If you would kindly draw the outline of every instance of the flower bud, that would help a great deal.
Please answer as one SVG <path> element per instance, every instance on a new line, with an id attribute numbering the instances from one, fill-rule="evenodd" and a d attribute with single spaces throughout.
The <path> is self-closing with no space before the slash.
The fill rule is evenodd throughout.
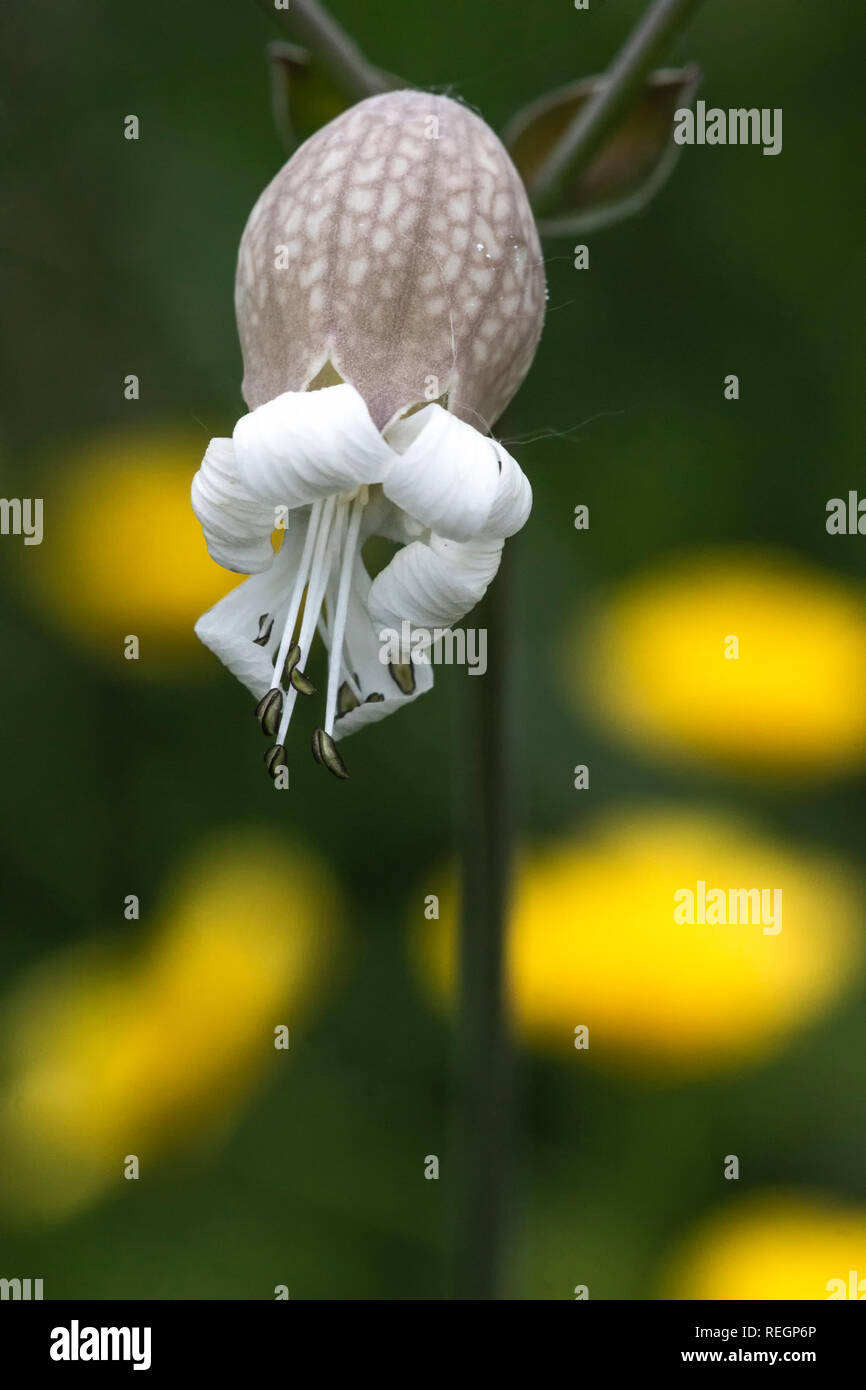
<path id="1" fill-rule="evenodd" d="M 236 283 L 236 308 L 244 362 L 243 394 L 251 410 L 286 392 L 347 382 L 359 392 L 380 432 L 413 407 L 440 400 L 450 412 L 485 431 L 503 411 L 528 371 L 541 333 L 546 295 L 542 252 L 524 186 L 503 144 L 481 118 L 454 100 L 417 91 L 398 91 L 370 98 L 353 107 L 310 138 L 282 168 L 257 201 L 241 240 Z"/>

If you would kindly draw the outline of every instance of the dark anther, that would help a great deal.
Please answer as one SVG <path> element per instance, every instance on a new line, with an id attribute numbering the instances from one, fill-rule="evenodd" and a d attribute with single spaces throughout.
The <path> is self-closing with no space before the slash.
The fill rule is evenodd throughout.
<path id="1" fill-rule="evenodd" d="M 276 735 L 283 710 L 283 691 L 277 687 L 269 690 L 256 707 L 256 716 L 265 735 L 272 737 Z"/>
<path id="2" fill-rule="evenodd" d="M 298 693 L 309 695 L 314 694 L 316 688 L 308 678 L 297 666 L 293 666 L 290 676 L 290 680 L 291 684 Z"/>
<path id="3" fill-rule="evenodd" d="M 384 693 L 372 693 L 366 697 L 364 703 L 375 703 L 384 702 L 385 698 Z"/>
<path id="4" fill-rule="evenodd" d="M 391 676 L 404 695 L 409 695 L 415 692 L 416 685 L 413 667 L 411 661 L 405 664 L 390 663 L 388 668 Z"/>
<path id="5" fill-rule="evenodd" d="M 348 779 L 349 775 L 332 737 L 321 728 L 317 728 L 314 732 L 312 738 L 312 749 L 315 760 L 321 765 L 325 767 L 334 775 L 342 780 Z"/>
<path id="6" fill-rule="evenodd" d="M 265 764 L 268 771 L 272 778 L 275 778 L 279 770 L 288 766 L 285 746 L 278 744 L 272 747 L 265 753 L 264 758 Z"/>
<path id="7" fill-rule="evenodd" d="M 340 687 L 338 692 L 337 707 L 337 718 L 342 717 L 359 706 L 359 700 L 352 689 L 346 681 Z"/>
<path id="8" fill-rule="evenodd" d="M 255 644 L 265 647 L 270 639 L 273 626 L 273 617 L 266 613 L 259 617 L 259 635 L 254 640 Z"/>

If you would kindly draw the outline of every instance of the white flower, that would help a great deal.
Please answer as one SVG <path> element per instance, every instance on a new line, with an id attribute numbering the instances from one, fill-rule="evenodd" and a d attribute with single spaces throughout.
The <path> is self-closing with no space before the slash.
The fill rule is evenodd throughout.
<path id="1" fill-rule="evenodd" d="M 477 116 L 447 98 L 403 91 L 364 101 L 308 141 L 279 173 L 254 208 L 241 242 L 236 303 L 245 364 L 244 393 L 252 411 L 237 422 L 232 439 L 213 439 L 193 483 L 192 500 L 212 557 L 227 568 L 254 575 L 198 621 L 196 633 L 258 698 L 262 729 L 276 740 L 265 757 L 272 775 L 286 765 L 285 739 L 297 695 L 314 693 L 303 669 L 317 628 L 330 654 L 323 722 L 312 738 L 315 757 L 339 777 L 348 775 L 334 741 L 412 699 L 432 686 L 431 664 L 409 658 L 400 666 L 383 663 L 381 629 L 448 628 L 478 603 L 497 570 L 504 541 L 525 523 L 531 507 L 531 488 L 514 459 L 485 433 L 526 374 L 541 332 L 545 294 L 540 248 L 523 186 L 500 141 Z M 370 535 L 384 536 L 402 547 L 372 581 L 360 555 Z M 274 555 L 271 533 L 288 518 L 283 544 Z"/>

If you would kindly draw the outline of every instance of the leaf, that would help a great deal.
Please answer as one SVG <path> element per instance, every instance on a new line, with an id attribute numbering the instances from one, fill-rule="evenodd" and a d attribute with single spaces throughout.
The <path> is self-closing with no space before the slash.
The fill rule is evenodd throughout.
<path id="1" fill-rule="evenodd" d="M 628 218 L 644 207 L 668 180 L 681 150 L 673 141 L 673 121 L 675 110 L 691 106 L 702 76 L 699 67 L 692 65 L 686 68 L 658 70 L 649 76 L 639 94 L 586 167 L 565 190 L 556 211 L 538 222 L 541 235 L 568 235 L 596 230 Z M 542 96 L 514 115 L 502 137 L 526 185 L 530 184 L 578 112 L 609 79 L 603 76 L 584 79 Z"/>

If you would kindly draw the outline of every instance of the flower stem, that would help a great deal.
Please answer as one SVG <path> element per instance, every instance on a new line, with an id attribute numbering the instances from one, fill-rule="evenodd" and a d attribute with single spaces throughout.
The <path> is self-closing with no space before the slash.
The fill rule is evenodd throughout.
<path id="1" fill-rule="evenodd" d="M 640 87 L 647 74 L 661 58 L 665 49 L 690 19 L 701 0 L 655 0 L 624 44 L 609 68 L 606 81 L 574 118 L 533 180 L 529 190 L 532 204 L 537 216 L 553 212 L 564 189 L 586 166 Z"/>
<path id="2" fill-rule="evenodd" d="M 459 1183 L 455 1248 L 454 1297 L 464 1300 L 493 1300 L 501 1295 L 500 1278 L 510 1175 L 511 1127 L 511 1063 L 505 981 L 505 936 L 513 822 L 513 682 L 511 667 L 515 642 L 509 618 L 513 541 L 506 547 L 499 575 L 472 621 L 487 632 L 488 669 L 484 675 L 467 677 L 461 842 L 463 847 L 459 944 L 459 1009 L 457 1035 L 457 1104 Z"/>
<path id="3" fill-rule="evenodd" d="M 501 1271 L 509 1191 L 512 1130 L 512 1071 L 506 984 L 506 935 L 513 821 L 513 656 L 515 639 L 510 579 L 515 541 L 505 547 L 502 567 L 474 621 L 488 632 L 488 669 L 485 676 L 470 679 L 467 699 L 469 728 L 464 751 L 463 853 L 459 947 L 459 1014 L 457 1036 L 459 1192 L 457 1206 L 455 1296 L 460 1299 L 492 1300 L 502 1296 Z M 535 210 L 542 213 L 554 205 L 562 185 L 585 166 L 661 52 L 697 6 L 700 0 L 655 0 L 615 60 L 604 88 L 579 114 L 543 168 L 531 192 Z"/>
<path id="4" fill-rule="evenodd" d="M 269 11 L 283 19 L 300 41 L 319 58 L 323 66 L 346 96 L 355 101 L 390 90 L 393 86 L 392 80 L 368 61 L 359 47 L 341 26 L 317 0 L 291 0 L 289 10 Z"/>

